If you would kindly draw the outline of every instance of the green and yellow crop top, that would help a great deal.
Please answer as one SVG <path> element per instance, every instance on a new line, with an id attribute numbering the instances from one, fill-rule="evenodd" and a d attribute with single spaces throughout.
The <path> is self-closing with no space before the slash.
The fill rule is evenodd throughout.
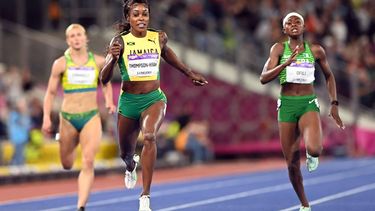
<path id="1" fill-rule="evenodd" d="M 124 32 L 121 36 L 123 40 L 124 44 L 124 49 L 123 56 L 119 60 L 119 65 L 121 76 L 123 81 L 143 81 L 160 80 L 160 72 L 159 72 L 161 52 L 159 41 L 159 32 L 152 29 L 148 29 L 146 36 L 142 38 L 138 38 L 134 36 L 129 32 Z"/>
<path id="2" fill-rule="evenodd" d="M 315 78 L 314 74 L 315 70 L 315 59 L 309 45 L 304 41 L 304 51 L 299 53 L 296 58 L 296 61 L 292 63 L 280 72 L 279 77 L 280 84 L 289 83 L 306 84 L 310 84 L 314 82 Z M 279 64 L 283 63 L 292 55 L 292 51 L 289 46 L 287 40 L 284 44 L 284 50 L 282 55 L 279 60 Z"/>
<path id="3" fill-rule="evenodd" d="M 63 74 L 62 79 L 62 86 L 65 93 L 83 92 L 94 91 L 96 90 L 98 85 L 99 69 L 96 64 L 95 59 L 93 53 L 88 52 L 88 60 L 86 64 L 82 66 L 79 66 L 74 63 L 68 50 L 66 50 L 64 54 L 66 61 L 66 68 Z"/>

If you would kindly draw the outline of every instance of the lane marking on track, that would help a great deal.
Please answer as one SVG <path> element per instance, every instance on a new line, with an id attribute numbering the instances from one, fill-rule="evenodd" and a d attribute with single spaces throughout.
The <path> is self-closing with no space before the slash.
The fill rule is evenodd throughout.
<path id="1" fill-rule="evenodd" d="M 352 195 L 353 195 L 367 191 L 369 191 L 375 189 L 375 183 L 371 183 L 373 184 L 369 184 L 361 186 L 356 188 L 350 189 L 346 191 L 341 192 L 331 195 L 326 196 L 312 201 L 310 203 L 311 207 L 313 205 L 320 204 L 325 202 L 334 200 Z M 280 210 L 281 211 L 290 211 L 295 210 L 300 208 L 300 205 L 296 205 L 294 206 Z"/>
<path id="2" fill-rule="evenodd" d="M 170 211 L 183 209 L 188 208 L 205 205 L 221 202 L 238 199 L 247 197 L 266 193 L 275 192 L 288 189 L 292 189 L 290 182 L 282 184 L 275 185 L 243 192 L 208 199 L 179 205 L 163 208 L 156 211 Z M 314 178 L 305 180 L 305 186 L 318 184 L 337 181 L 355 177 L 360 176 L 375 174 L 375 171 L 367 172 L 361 172 L 359 173 L 352 170 L 348 173 L 343 174 L 343 172 Z"/>
<path id="3" fill-rule="evenodd" d="M 175 188 L 173 189 L 156 191 L 152 193 L 152 197 L 158 197 L 171 195 L 187 193 L 192 192 L 197 192 L 206 190 L 210 190 L 224 188 L 228 187 L 241 186 L 254 183 L 274 181 L 276 176 L 273 174 L 271 175 L 258 175 L 244 179 L 242 178 L 237 179 L 221 180 L 214 182 L 203 184 L 191 185 L 187 187 Z M 123 197 L 104 200 L 88 203 L 86 207 L 91 207 L 107 205 L 117 203 L 125 202 L 129 201 L 138 200 L 138 196 L 126 196 L 128 197 Z M 65 206 L 48 209 L 40 210 L 43 211 L 56 211 L 76 209 L 76 205 L 69 205 Z M 281 174 L 283 172 L 276 172 Z"/>
<path id="4" fill-rule="evenodd" d="M 209 190 L 222 188 L 240 185 L 242 186 L 246 184 L 257 183 L 264 181 L 265 182 L 275 180 L 275 175 L 274 174 L 270 175 L 256 175 L 252 177 L 251 176 L 244 179 L 238 179 L 222 180 L 210 183 L 193 185 L 191 186 L 166 190 L 155 191 L 152 195 L 152 197 L 159 197 L 171 195 L 187 193 L 192 192 L 198 192 L 204 190 Z M 346 171 L 341 171 L 330 175 L 313 178 L 305 180 L 305 185 L 312 185 L 327 182 L 345 179 L 369 174 L 373 174 L 375 172 L 370 172 L 353 173 L 354 170 L 352 165 L 350 168 L 341 168 L 346 170 L 350 173 L 345 173 Z M 236 194 L 231 194 L 226 196 L 218 197 L 223 201 L 233 200 L 233 199 L 246 197 L 248 196 L 271 192 L 270 187 L 274 192 L 276 187 L 279 189 L 275 191 L 279 191 L 287 189 L 291 189 L 290 182 L 282 184 L 261 188 Z M 98 201 L 87 204 L 87 207 L 92 207 L 125 202 L 129 201 L 138 200 L 138 196 L 128 196 L 124 197 L 121 197 Z M 69 205 L 42 210 L 45 211 L 50 211 L 67 210 L 76 209 L 76 205 Z M 371 165 L 367 162 L 360 165 L 355 166 L 362 169 L 364 165 L 369 166 L 371 170 L 375 165 Z M 217 202 L 217 198 L 212 198 L 214 199 L 208 199 L 208 203 L 209 205 L 211 200 L 215 200 L 211 203 Z M 57 199 L 54 197 L 45 197 L 43 201 L 50 199 Z M 31 202 L 38 202 L 38 200 L 32 200 L 28 201 L 26 200 L 22 203 Z M 7 203 L 8 204 L 0 204 L 3 205 L 12 205 Z M 275 173 L 284 173 L 278 171 Z M 101 193 L 99 192 L 95 192 L 94 194 Z M 105 190 L 107 191 L 102 192 L 109 192 L 109 190 Z M 202 204 L 198 204 L 197 206 Z"/>
<path id="5" fill-rule="evenodd" d="M 64 193 L 52 194 L 27 198 L 14 200 L 11 200 L 0 202 L 0 206 L 6 205 L 27 203 L 40 201 L 51 200 L 68 197 L 76 197 L 77 192 L 75 191 L 73 192 L 68 192 Z M 347 160 L 339 162 L 337 161 L 330 162 L 331 165 L 334 165 L 334 168 L 330 168 L 332 171 L 333 169 L 338 171 L 352 169 L 355 167 L 363 167 L 368 166 L 373 164 L 373 160 L 371 159 L 361 159 L 363 160 L 355 161 L 355 166 L 354 166 L 350 163 L 354 161 L 352 160 Z M 116 188 L 109 189 L 105 188 L 96 190 L 91 193 L 94 194 L 101 194 L 101 193 L 117 191 L 117 190 L 121 191 L 124 190 L 120 187 L 114 187 Z M 160 185 L 173 184 L 171 183 L 165 183 L 163 184 L 157 184 L 153 186 L 155 187 Z M 249 176 L 258 179 L 259 175 L 254 175 L 256 176 Z M 221 177 L 225 177 L 229 175 L 222 175 L 224 176 L 219 176 Z M 178 182 L 183 184 L 183 180 Z M 245 171 L 243 174 L 247 174 Z M 348 167 L 348 163 L 349 161 L 349 165 Z M 249 173 L 253 173 L 255 172 L 251 172 Z M 264 177 L 266 176 L 262 176 L 260 177 Z M 190 182 L 192 181 L 187 181 Z"/>

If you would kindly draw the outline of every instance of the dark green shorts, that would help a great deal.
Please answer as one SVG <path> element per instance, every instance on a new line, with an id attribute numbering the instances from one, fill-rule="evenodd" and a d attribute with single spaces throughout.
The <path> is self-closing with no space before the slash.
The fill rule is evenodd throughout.
<path id="1" fill-rule="evenodd" d="M 146 94 L 132 94 L 124 92 L 122 92 L 119 98 L 118 105 L 118 110 L 119 114 L 132 119 L 139 119 L 141 115 L 141 113 L 155 103 L 159 101 L 163 101 L 163 102 L 167 103 L 167 99 L 164 93 L 159 89 L 155 90 Z"/>
<path id="2" fill-rule="evenodd" d="M 278 109 L 278 121 L 281 122 L 298 122 L 298 121 L 302 115 L 310 111 L 313 111 L 320 112 L 320 108 L 318 100 L 316 96 L 317 95 L 308 95 L 306 96 L 281 96 L 278 100 L 277 111 Z"/>
<path id="3" fill-rule="evenodd" d="M 78 132 L 80 132 L 86 124 L 90 120 L 96 115 L 99 113 L 98 109 L 94 109 L 86 112 L 78 113 L 71 113 L 63 112 L 62 110 L 61 114 L 62 118 L 63 118 L 71 123 Z"/>

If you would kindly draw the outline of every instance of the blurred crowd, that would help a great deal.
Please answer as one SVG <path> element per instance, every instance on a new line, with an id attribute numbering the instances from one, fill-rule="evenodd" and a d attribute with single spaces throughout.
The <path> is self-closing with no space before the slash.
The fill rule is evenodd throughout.
<path id="1" fill-rule="evenodd" d="M 40 147 L 42 143 L 42 135 L 40 130 L 42 123 L 42 97 L 45 95 L 37 89 L 28 69 L 21 70 L 18 66 L 8 66 L 0 65 L 0 142 L 8 141 L 14 146 L 14 152 L 11 160 L 9 164 L 14 165 L 20 165 L 24 164 L 25 156 L 32 156 L 37 152 L 36 148 Z M 1 153 L 4 151 L 0 150 L 0 163 L 1 165 L 3 156 Z"/>
<path id="2" fill-rule="evenodd" d="M 186 45 L 208 53 L 213 56 L 235 63 L 239 69 L 249 69 L 259 75 L 269 50 L 273 43 L 285 40 L 281 28 L 281 20 L 289 11 L 296 11 L 304 15 L 306 28 L 306 39 L 312 43 L 318 42 L 323 45 L 326 50 L 332 69 L 336 76 L 339 94 L 349 99 L 358 98 L 365 107 L 375 108 L 375 1 L 367 0 L 318 0 L 314 1 L 304 0 L 160 0 L 151 2 L 151 27 L 165 30 L 171 40 L 176 40 Z M 67 24 L 78 21 L 91 31 L 98 28 L 113 29 L 113 25 L 121 18 L 123 0 L 106 1 L 98 0 L 52 0 L 46 1 L 36 0 L 32 2 L 27 1 L 23 4 L 27 12 L 24 17 L 26 26 L 38 30 L 48 31 L 48 29 L 62 31 Z M 16 6 L 9 2 L 3 2 L 0 17 L 12 21 L 24 16 L 10 10 Z M 103 35 L 111 30 L 104 30 Z M 97 14 L 99 7 L 101 12 Z"/>
<path id="3" fill-rule="evenodd" d="M 273 43 L 285 40 L 281 29 L 282 27 L 281 20 L 289 11 L 297 11 L 305 17 L 306 39 L 312 43 L 320 43 L 325 47 L 331 67 L 335 74 L 338 84 L 338 92 L 343 96 L 348 98 L 358 96 L 362 104 L 370 108 L 375 108 L 375 1 L 365 0 L 318 0 L 314 1 L 304 0 L 163 0 L 155 3 L 156 8 L 152 12 L 157 13 L 156 19 L 161 28 L 166 30 L 172 39 L 177 39 L 189 45 L 218 57 L 234 62 L 240 67 L 248 68 L 259 74 L 269 50 Z M 158 18 L 164 14 L 177 18 L 176 19 Z M 188 29 L 183 25 L 183 21 L 188 22 L 193 29 Z M 357 87 L 357 91 L 353 93 L 353 87 Z"/>
<path id="4" fill-rule="evenodd" d="M 213 143 L 210 138 L 210 126 L 208 121 L 200 119 L 195 119 L 190 112 L 183 112 L 175 117 L 174 119 L 168 119 L 164 122 L 159 131 L 157 144 L 158 152 L 158 158 L 163 159 L 173 164 L 183 163 L 184 162 L 194 164 L 198 164 L 212 161 L 214 158 L 214 152 Z"/>

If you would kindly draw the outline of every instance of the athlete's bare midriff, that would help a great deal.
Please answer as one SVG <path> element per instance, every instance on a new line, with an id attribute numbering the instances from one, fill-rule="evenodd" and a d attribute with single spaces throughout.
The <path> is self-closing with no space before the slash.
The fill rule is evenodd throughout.
<path id="1" fill-rule="evenodd" d="M 155 90 L 159 88 L 160 86 L 160 81 L 158 80 L 155 80 L 151 81 L 123 81 L 122 84 L 122 90 L 127 93 L 136 94 L 145 94 Z"/>
<path id="2" fill-rule="evenodd" d="M 68 93 L 64 93 L 64 98 L 62 104 L 61 111 L 71 113 L 80 113 L 85 112 L 96 109 L 98 108 L 97 101 L 97 95 L 96 91 L 92 91 L 88 92 Z"/>
<path id="3" fill-rule="evenodd" d="M 290 83 L 286 83 L 282 85 L 281 90 L 281 95 L 286 96 L 298 96 L 313 95 L 314 93 L 314 88 L 312 84 L 302 84 Z"/>

